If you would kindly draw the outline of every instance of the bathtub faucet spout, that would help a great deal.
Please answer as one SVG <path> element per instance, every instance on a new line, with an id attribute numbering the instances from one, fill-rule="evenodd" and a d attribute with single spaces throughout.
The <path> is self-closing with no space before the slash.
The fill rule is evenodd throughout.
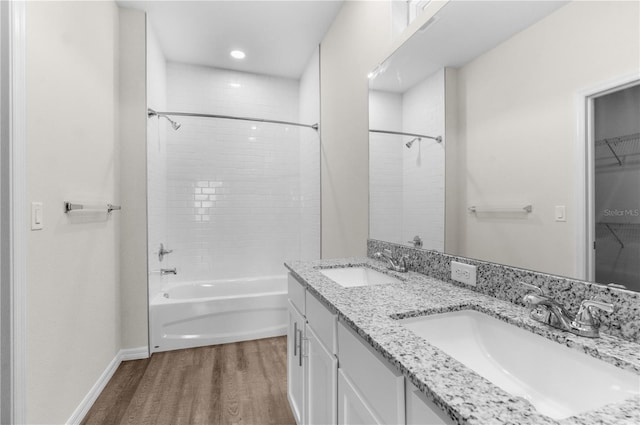
<path id="1" fill-rule="evenodd" d="M 160 269 L 161 276 L 162 275 L 166 275 L 170 274 L 177 275 L 177 271 L 176 268 L 171 268 L 173 269 Z"/>

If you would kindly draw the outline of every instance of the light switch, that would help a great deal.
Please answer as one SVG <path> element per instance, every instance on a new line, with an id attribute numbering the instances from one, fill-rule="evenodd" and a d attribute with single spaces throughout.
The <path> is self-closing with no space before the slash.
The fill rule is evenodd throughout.
<path id="1" fill-rule="evenodd" d="M 566 208 L 563 204 L 562 206 L 555 206 L 555 221 L 560 222 L 566 222 Z"/>
<path id="2" fill-rule="evenodd" d="M 42 202 L 32 202 L 31 207 L 31 230 L 39 230 L 43 229 L 43 206 Z"/>

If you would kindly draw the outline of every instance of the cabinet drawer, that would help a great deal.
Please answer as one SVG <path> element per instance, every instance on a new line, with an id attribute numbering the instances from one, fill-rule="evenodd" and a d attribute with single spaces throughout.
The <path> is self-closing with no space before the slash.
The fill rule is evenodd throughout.
<path id="1" fill-rule="evenodd" d="M 391 424 L 405 424 L 404 378 L 399 372 L 392 370 L 385 364 L 386 360 L 379 357 L 356 335 L 342 323 L 338 323 L 338 346 L 339 368 L 363 397 L 372 410 L 382 423 Z"/>
<path id="2" fill-rule="evenodd" d="M 329 309 L 322 304 L 316 297 L 307 291 L 306 294 L 306 315 L 308 323 L 326 349 L 333 354 L 337 354 L 337 315 L 331 313 Z"/>
<path id="3" fill-rule="evenodd" d="M 297 310 L 304 316 L 306 314 L 305 297 L 306 288 L 289 272 L 288 279 L 288 297 Z"/>

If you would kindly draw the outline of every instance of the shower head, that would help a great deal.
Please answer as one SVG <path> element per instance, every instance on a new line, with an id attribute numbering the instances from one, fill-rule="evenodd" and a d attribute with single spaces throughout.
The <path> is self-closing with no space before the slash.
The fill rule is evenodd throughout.
<path id="1" fill-rule="evenodd" d="M 405 144 L 405 145 L 407 148 L 411 148 L 412 144 L 417 140 L 417 141 L 421 141 L 421 139 L 420 137 L 416 137 L 414 138 Z"/>
<path id="2" fill-rule="evenodd" d="M 174 130 L 178 130 L 181 126 L 181 124 L 173 120 L 167 116 L 166 115 L 162 115 L 171 123 L 171 125 Z"/>
<path id="3" fill-rule="evenodd" d="M 152 109 L 148 108 L 148 116 L 149 118 L 155 116 L 159 117 L 157 118 L 163 117 L 169 121 L 171 125 L 174 130 L 178 130 L 181 126 L 181 124 L 173 120 L 168 116 L 166 114 L 160 113 Z"/>

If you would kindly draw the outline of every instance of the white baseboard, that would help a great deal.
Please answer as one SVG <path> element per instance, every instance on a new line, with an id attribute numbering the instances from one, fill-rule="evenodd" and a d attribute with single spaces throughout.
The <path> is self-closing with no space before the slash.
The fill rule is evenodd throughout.
<path id="1" fill-rule="evenodd" d="M 148 347 L 138 347 L 129 349 L 121 349 L 109 364 L 93 386 L 72 414 L 66 424 L 70 425 L 80 424 L 115 372 L 122 361 L 134 360 L 148 358 Z"/>
<path id="2" fill-rule="evenodd" d="M 142 347 L 124 349 L 120 350 L 119 354 L 122 361 L 145 359 L 149 357 L 149 349 L 146 345 Z"/>

